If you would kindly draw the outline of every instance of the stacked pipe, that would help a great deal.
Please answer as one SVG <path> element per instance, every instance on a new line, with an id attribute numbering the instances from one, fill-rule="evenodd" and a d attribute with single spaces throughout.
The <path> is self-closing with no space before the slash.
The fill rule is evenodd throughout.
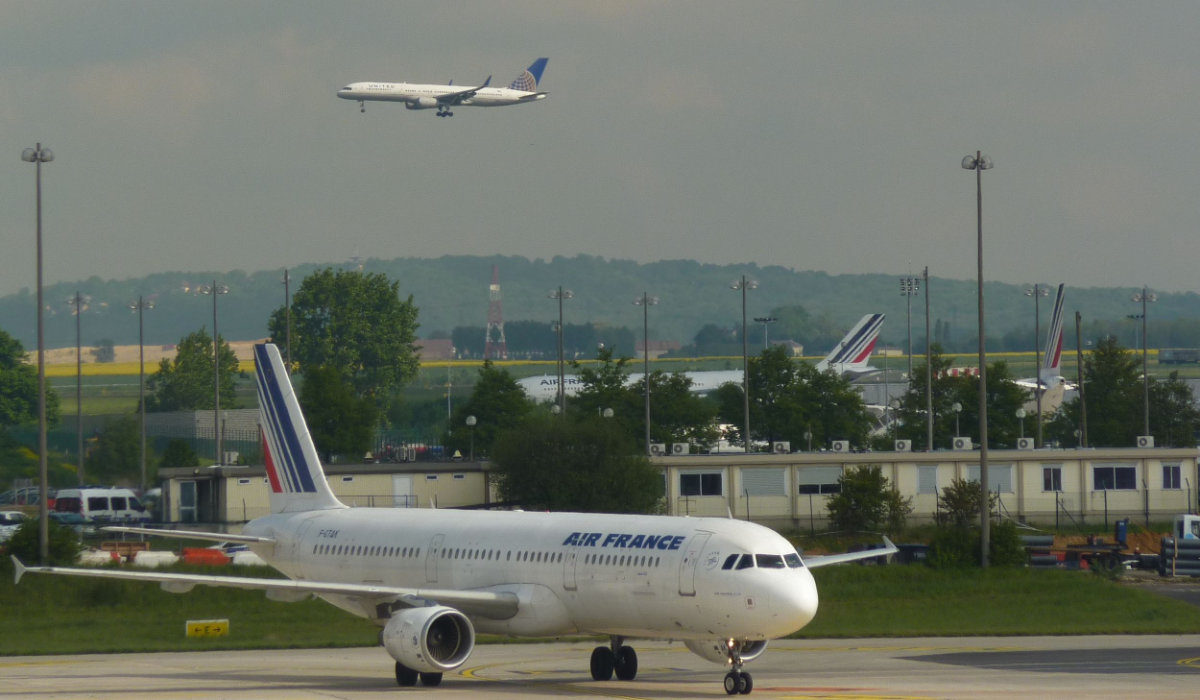
<path id="1" fill-rule="evenodd" d="M 1183 576 L 1200 577 L 1200 540 L 1194 539 L 1180 539 L 1172 537 L 1164 537 L 1161 541 L 1161 554 L 1159 560 L 1159 575 L 1164 576 Z"/>
<path id="2" fill-rule="evenodd" d="M 1050 551 L 1055 539 L 1050 535 L 1044 536 L 1021 536 L 1021 541 L 1029 558 L 1029 566 L 1033 568 L 1055 568 L 1059 566 L 1059 559 Z"/>

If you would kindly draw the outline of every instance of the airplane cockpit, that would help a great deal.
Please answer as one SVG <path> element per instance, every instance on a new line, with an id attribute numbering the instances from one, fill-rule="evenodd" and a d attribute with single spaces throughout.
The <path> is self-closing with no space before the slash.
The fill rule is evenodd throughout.
<path id="1" fill-rule="evenodd" d="M 803 563 L 799 555 L 795 552 L 786 555 L 770 554 L 730 554 L 725 560 L 721 568 L 725 570 L 740 570 L 752 568 L 777 569 L 794 568 L 803 568 Z"/>

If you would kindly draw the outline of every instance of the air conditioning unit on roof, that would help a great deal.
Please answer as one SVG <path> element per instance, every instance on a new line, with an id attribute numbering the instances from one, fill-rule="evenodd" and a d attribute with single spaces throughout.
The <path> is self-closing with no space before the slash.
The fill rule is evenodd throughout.
<path id="1" fill-rule="evenodd" d="M 651 443 L 649 448 L 651 456 L 662 456 L 666 454 L 666 445 L 663 443 Z"/>
<path id="2" fill-rule="evenodd" d="M 955 450 L 972 450 L 973 446 L 971 438 L 967 437 L 955 437 L 952 442 L 952 448 Z"/>

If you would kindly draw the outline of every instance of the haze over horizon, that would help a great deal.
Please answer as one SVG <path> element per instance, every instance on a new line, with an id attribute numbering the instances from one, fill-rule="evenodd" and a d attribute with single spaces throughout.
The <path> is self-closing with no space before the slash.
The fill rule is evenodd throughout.
<path id="1" fill-rule="evenodd" d="M 919 272 L 964 281 L 975 275 L 975 176 L 959 167 L 962 157 L 981 149 L 996 165 L 982 176 L 986 277 L 990 281 L 1064 283 L 1074 287 L 1148 286 L 1174 292 L 1192 290 L 1194 208 L 1194 115 L 1200 112 L 1200 47 L 1194 40 L 1200 7 L 1176 1 L 1124 7 L 1069 0 L 1057 3 L 808 3 L 472 1 L 448 5 L 370 0 L 334 4 L 89 2 L 50 0 L 0 8 L 0 121 L 8 138 L 0 152 L 0 225 L 6 253 L 0 260 L 0 296 L 34 288 L 34 168 L 18 156 L 39 141 L 57 154 L 43 169 L 45 282 L 131 278 L 166 271 L 259 270 L 350 259 L 504 254 L 543 259 L 581 254 L 642 262 L 691 258 L 707 264 L 751 263 L 838 274 Z M 452 120 L 393 104 L 369 103 L 365 115 L 334 92 L 357 80 L 475 83 L 490 74 L 505 85 L 539 55 L 550 57 L 541 87 L 551 95 L 537 104 L 493 109 L 460 108 Z"/>

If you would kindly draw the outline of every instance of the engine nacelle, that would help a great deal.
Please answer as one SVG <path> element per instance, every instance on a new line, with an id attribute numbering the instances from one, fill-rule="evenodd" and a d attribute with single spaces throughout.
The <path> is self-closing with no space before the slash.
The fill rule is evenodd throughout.
<path id="1" fill-rule="evenodd" d="M 725 640 L 702 641 L 698 640 L 686 640 L 685 645 L 691 652 L 709 661 L 720 664 L 729 664 L 729 657 Z M 768 642 L 764 640 L 737 642 L 742 661 L 750 661 L 758 657 L 766 650 Z"/>
<path id="2" fill-rule="evenodd" d="M 412 110 L 427 109 L 436 108 L 438 105 L 438 100 L 434 97 L 418 97 L 414 99 L 406 101 L 405 104 L 406 108 Z"/>
<path id="3" fill-rule="evenodd" d="M 443 606 L 432 606 L 400 610 L 394 613 L 385 626 L 381 637 L 382 645 L 395 660 L 412 670 L 427 673 L 437 673 L 454 670 L 465 662 L 473 650 L 475 639 L 474 629 L 467 617 L 457 610 Z"/>

